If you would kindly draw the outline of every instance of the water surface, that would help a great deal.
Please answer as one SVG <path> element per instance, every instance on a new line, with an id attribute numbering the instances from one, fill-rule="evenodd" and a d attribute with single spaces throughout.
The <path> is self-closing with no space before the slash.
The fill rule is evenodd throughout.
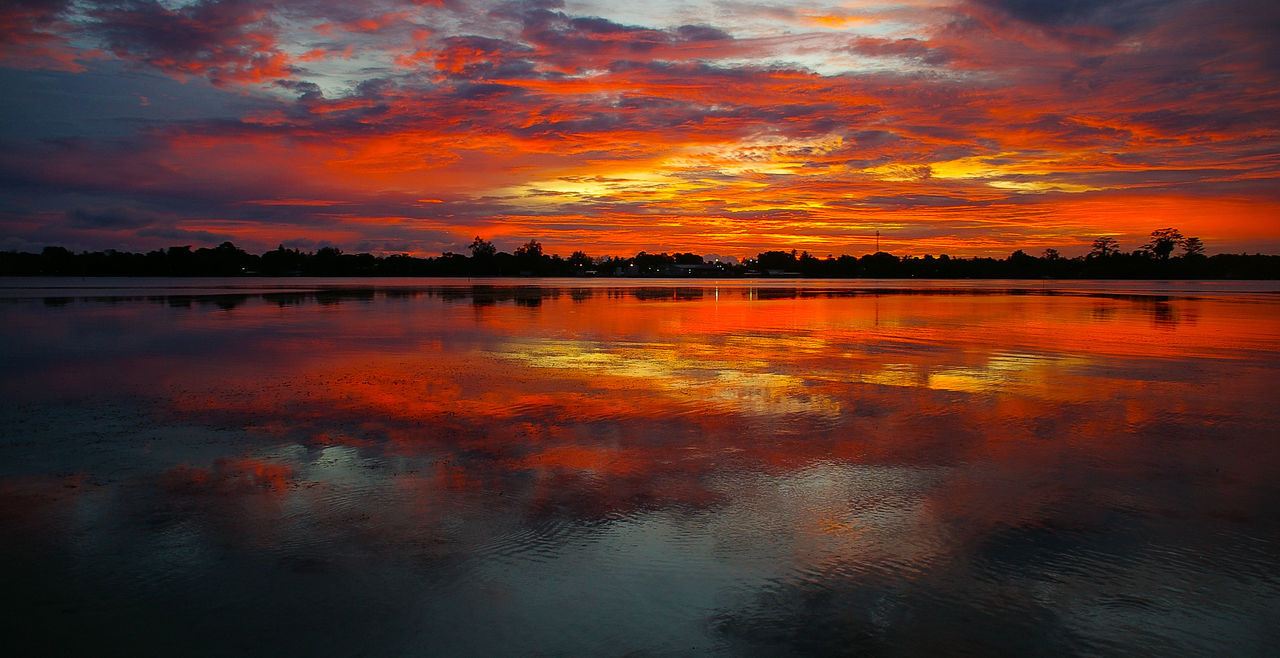
<path id="1" fill-rule="evenodd" d="M 790 282 L 9 279 L 1 284 L 0 525 L 5 636 L 41 653 L 374 655 L 911 653 L 1266 654 L 1280 641 L 1280 408 L 1280 298 L 1273 283 L 1127 282 Z"/>

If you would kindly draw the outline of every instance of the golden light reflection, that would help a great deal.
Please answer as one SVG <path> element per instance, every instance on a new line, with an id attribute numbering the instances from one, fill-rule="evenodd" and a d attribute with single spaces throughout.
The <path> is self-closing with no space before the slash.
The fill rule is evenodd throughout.
<path id="1" fill-rule="evenodd" d="M 1051 380 L 1074 368 L 1088 366 L 1092 360 L 1081 357 L 1056 357 L 1032 354 L 997 354 L 988 355 L 986 362 L 979 366 L 943 367 L 933 370 L 922 369 L 919 364 L 903 363 L 886 363 L 880 370 L 861 374 L 857 380 L 865 383 L 891 386 L 922 387 L 939 390 L 985 394 L 1005 392 L 1024 392 L 1046 397 L 1057 398 Z"/>
<path id="2" fill-rule="evenodd" d="M 255 417 L 254 431 L 315 446 L 380 448 L 407 455 L 491 455 L 509 467 L 551 474 L 640 478 L 654 470 L 704 473 L 727 458 L 791 472 L 828 460 L 862 462 L 890 459 L 929 460 L 940 458 L 919 446 L 945 447 L 945 455 L 1022 453 L 1046 422 L 1072 441 L 1041 447 L 1059 452 L 1119 450 L 1108 438 L 1161 422 L 1163 412 L 1210 417 L 1266 388 L 1256 377 L 1242 376 L 1219 384 L 1212 395 L 1187 395 L 1197 384 L 1149 376 L 1145 369 L 1188 360 L 1246 364 L 1269 345 L 1265 335 L 1242 331 L 1244 317 L 1280 326 L 1280 313 L 1221 302 L 1114 297 L 967 294 L 830 296 L 799 291 L 729 286 L 716 289 L 604 289 L 578 295 L 543 293 L 538 304 L 448 302 L 430 296 L 401 302 L 421 309 L 423 322 L 407 325 L 399 314 L 370 314 L 346 303 L 308 316 L 326 336 L 361 336 L 359 341 L 274 338 L 262 347 L 299 360 L 282 376 L 267 372 L 184 384 L 166 372 L 168 385 L 193 391 L 173 399 L 175 411 L 187 417 Z M 249 306 L 232 315 L 246 327 L 275 322 L 273 308 Z M 832 514 L 812 521 L 840 536 L 844 524 L 868 523 Z M 493 476 L 455 465 L 450 481 L 481 483 Z M 1180 400 L 1178 407 L 1156 412 L 1152 400 Z M 1096 410 L 1083 416 L 1071 410 L 1080 404 Z"/>
<path id="3" fill-rule="evenodd" d="M 709 350 L 694 349 L 692 355 L 680 345 L 666 343 L 648 343 L 618 346 L 592 345 L 576 341 L 544 339 L 511 342 L 494 354 L 500 358 L 514 360 L 528 367 L 567 370 L 575 377 L 610 376 L 638 380 L 648 387 L 687 401 L 697 400 L 740 413 L 766 416 L 801 413 L 831 417 L 839 415 L 840 405 L 835 399 L 808 391 L 803 377 L 769 372 L 755 372 L 745 368 L 768 366 L 765 359 L 728 360 L 707 358 Z M 765 340 L 755 350 L 750 343 L 735 346 L 748 354 L 758 353 L 769 347 Z"/>

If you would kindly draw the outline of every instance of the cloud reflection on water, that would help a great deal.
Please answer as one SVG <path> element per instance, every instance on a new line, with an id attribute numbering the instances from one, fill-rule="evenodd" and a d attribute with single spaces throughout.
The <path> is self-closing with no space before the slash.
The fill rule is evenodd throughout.
<path id="1" fill-rule="evenodd" d="M 26 536 L 4 555 L 56 575 L 17 579 L 17 588 L 54 588 L 35 625 L 58 619 L 53 607 L 113 587 L 160 620 L 187 619 L 164 608 L 173 586 L 211 593 L 196 609 L 244 625 L 226 606 L 252 600 L 260 582 L 318 599 L 362 630 L 383 629 L 386 646 L 429 646 L 457 652 L 522 648 L 562 652 L 786 649 L 1107 651 L 1127 649 L 1125 631 L 1172 649 L 1260 648 L 1275 632 L 1246 627 L 1278 599 L 1270 547 L 1280 536 L 1275 511 L 1278 413 L 1268 402 L 1279 369 L 1280 305 L 1257 300 L 985 293 L 927 295 L 759 290 L 576 290 L 488 287 L 280 298 L 248 295 L 236 304 L 157 304 L 88 298 L 57 306 L 9 301 L 6 470 L 0 480 L 0 523 Z M 1156 621 L 1184 605 L 1205 628 L 1224 615 L 1241 622 L 1223 643 Z M 352 648 L 330 631 L 313 629 L 300 646 Z M 268 595 L 261 605 L 304 613 L 308 607 Z M 99 609 L 83 621 L 90 627 L 121 621 Z M 1148 601 L 1144 609 L 1114 610 L 1108 601 Z M 330 581 L 344 582 L 348 596 L 335 598 Z"/>

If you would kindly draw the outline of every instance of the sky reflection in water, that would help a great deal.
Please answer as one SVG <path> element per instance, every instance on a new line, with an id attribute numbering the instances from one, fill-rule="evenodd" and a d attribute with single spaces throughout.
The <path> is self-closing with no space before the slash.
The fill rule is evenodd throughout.
<path id="1" fill-rule="evenodd" d="M 1280 640 L 1280 527 L 1275 390 L 1280 378 L 1280 301 L 1266 294 L 1188 296 L 1087 291 L 710 287 L 462 286 L 415 288 L 6 291 L 0 495 L 8 634 L 48 650 L 352 653 L 888 652 L 1264 652 Z"/>

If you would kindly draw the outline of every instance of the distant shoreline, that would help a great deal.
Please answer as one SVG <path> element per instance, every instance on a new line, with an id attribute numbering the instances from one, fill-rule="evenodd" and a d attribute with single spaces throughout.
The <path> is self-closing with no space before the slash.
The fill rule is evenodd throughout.
<path id="1" fill-rule="evenodd" d="M 417 257 L 400 254 L 378 256 L 368 253 L 350 254 L 329 246 L 310 253 L 281 247 L 256 256 L 227 241 L 214 248 L 175 247 L 143 253 L 113 251 L 75 253 L 61 247 L 47 247 L 39 253 L 0 251 L 0 276 L 141 277 L 262 277 L 266 278 L 323 277 L 387 278 L 392 277 L 478 277 L 520 280 L 535 277 L 598 279 L 785 279 L 1122 280 L 1280 280 L 1280 255 L 1248 254 L 1203 254 L 1198 243 L 1183 254 L 1173 256 L 1171 247 L 1120 252 L 1108 243 L 1085 256 L 1065 257 L 1048 248 L 1040 257 L 1018 250 L 1002 259 L 988 257 L 900 256 L 882 251 L 857 257 L 847 255 L 819 258 L 806 252 L 767 251 L 743 260 L 707 260 L 694 253 L 639 253 L 630 257 L 615 256 L 591 257 L 578 250 L 566 258 L 545 254 L 535 240 L 510 253 L 496 251 L 491 244 L 480 240 L 470 256 L 447 252 L 438 257 Z"/>

